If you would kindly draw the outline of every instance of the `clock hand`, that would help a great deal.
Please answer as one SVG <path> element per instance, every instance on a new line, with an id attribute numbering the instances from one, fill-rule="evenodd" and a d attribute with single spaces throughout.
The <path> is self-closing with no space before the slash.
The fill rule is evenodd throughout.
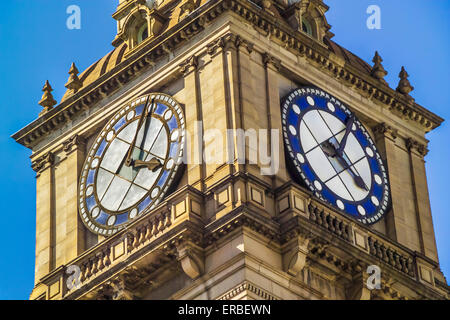
<path id="1" fill-rule="evenodd" d="M 354 115 L 351 115 L 348 121 L 347 120 L 346 130 L 344 136 L 341 141 L 339 145 L 339 147 L 336 151 L 338 155 L 342 156 L 343 155 L 343 151 L 345 148 L 349 134 L 350 134 L 354 121 L 355 120 Z"/>
<path id="2" fill-rule="evenodd" d="M 345 170 L 349 169 L 350 172 L 356 185 L 360 188 L 365 190 L 368 191 L 368 189 L 361 176 L 356 173 L 352 167 L 347 161 L 345 158 L 339 155 L 336 156 L 338 157 L 336 157 L 343 167 L 345 172 Z"/>
<path id="3" fill-rule="evenodd" d="M 148 112 L 148 108 L 147 108 L 149 100 L 150 97 L 148 95 L 147 100 L 138 123 L 134 138 L 133 139 L 131 144 L 128 150 L 127 155 L 125 162 L 126 167 L 127 166 L 131 166 L 133 161 L 132 156 L 133 151 L 135 147 L 136 142 L 140 129 L 142 126 L 144 120 L 147 116 Z M 152 106 L 153 104 L 153 99 L 152 101 Z"/>
<path id="4" fill-rule="evenodd" d="M 329 140 L 324 142 L 321 145 L 323 151 L 328 157 L 332 157 L 337 159 L 341 165 L 344 171 L 348 169 L 349 169 L 353 179 L 356 185 L 361 188 L 365 190 L 369 190 L 368 189 L 361 176 L 359 176 L 348 162 L 343 156 L 343 153 L 342 155 L 338 154 L 338 152 L 334 144 Z"/>
<path id="5" fill-rule="evenodd" d="M 156 158 L 153 158 L 149 161 L 135 160 L 134 162 L 134 166 L 135 168 L 142 167 L 146 167 L 154 172 L 156 172 L 162 165 L 160 161 Z"/>

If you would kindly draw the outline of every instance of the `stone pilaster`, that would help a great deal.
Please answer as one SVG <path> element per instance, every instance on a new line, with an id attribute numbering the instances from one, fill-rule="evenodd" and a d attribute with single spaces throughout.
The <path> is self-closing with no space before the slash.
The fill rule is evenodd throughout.
<path id="1" fill-rule="evenodd" d="M 262 60 L 264 67 L 265 76 L 264 76 L 266 96 L 266 106 L 268 122 L 268 127 L 270 138 L 270 150 L 272 171 L 277 168 L 274 172 L 275 175 L 274 180 L 273 187 L 278 187 L 291 179 L 289 178 L 287 171 L 284 152 L 282 152 L 283 140 L 282 133 L 283 131 L 281 126 L 282 124 L 280 106 L 279 75 L 281 68 L 281 61 L 267 53 L 262 54 Z M 278 139 L 274 140 L 269 130 L 277 130 L 278 134 Z"/>
<path id="2" fill-rule="evenodd" d="M 397 225 L 395 217 L 395 212 L 401 210 L 401 204 L 398 199 L 401 195 L 395 186 L 398 185 L 397 178 L 394 173 L 395 169 L 390 167 L 395 165 L 395 151 L 396 147 L 395 143 L 398 136 L 398 132 L 390 126 L 385 123 L 381 123 L 376 126 L 373 129 L 377 146 L 380 153 L 388 168 L 388 173 L 391 190 L 390 189 L 391 195 L 392 209 L 386 216 L 385 222 L 386 226 L 386 232 L 389 237 L 394 240 L 397 240 L 397 233 L 398 235 Z"/>
<path id="3" fill-rule="evenodd" d="M 388 167 L 388 178 L 390 183 L 390 187 L 392 208 L 388 213 L 385 220 L 386 226 L 386 233 L 392 239 L 414 250 L 420 251 L 421 249 L 419 228 L 417 218 L 415 211 L 415 196 L 413 183 L 408 162 L 409 154 L 402 142 L 398 137 L 398 132 L 390 126 L 384 123 L 382 123 L 373 128 L 379 150 Z"/>
<path id="4" fill-rule="evenodd" d="M 185 108 L 187 139 L 187 147 L 185 153 L 188 175 L 187 173 L 188 184 L 203 192 L 204 186 L 205 170 L 203 162 L 203 125 L 202 118 L 203 120 L 201 101 L 201 92 L 200 88 L 198 67 L 200 57 L 193 55 L 184 61 L 179 67 L 184 79 L 184 83 L 187 94 L 185 95 L 184 100 L 185 105 L 190 107 Z"/>
<path id="5" fill-rule="evenodd" d="M 406 140 L 406 146 L 409 151 L 411 166 L 411 172 L 415 196 L 416 207 L 422 251 L 424 255 L 436 262 L 438 262 L 438 258 L 435 238 L 430 206 L 428 189 L 426 177 L 424 157 L 427 155 L 428 151 L 427 146 L 415 140 L 410 138 Z"/>
<path id="6" fill-rule="evenodd" d="M 62 143 L 62 149 L 58 154 L 58 161 L 54 166 L 52 183 L 54 202 L 54 221 L 51 230 L 53 235 L 54 267 L 58 267 L 72 260 L 82 253 L 85 249 L 85 228 L 79 217 L 78 210 L 78 185 L 79 175 L 85 156 L 85 141 L 80 135 L 74 135 Z"/>
<path id="7" fill-rule="evenodd" d="M 53 166 L 55 162 L 55 156 L 51 151 L 32 161 L 32 167 L 36 174 L 36 188 L 37 192 L 36 207 L 36 256 L 35 279 L 35 284 L 37 284 L 41 278 L 50 272 L 54 267 L 54 235 L 53 230 L 55 209 L 54 188 L 54 171 Z"/>

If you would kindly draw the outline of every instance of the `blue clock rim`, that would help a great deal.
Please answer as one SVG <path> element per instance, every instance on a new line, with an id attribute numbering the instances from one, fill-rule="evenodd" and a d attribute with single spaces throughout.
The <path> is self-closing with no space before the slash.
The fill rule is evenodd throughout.
<path id="1" fill-rule="evenodd" d="M 390 204 L 390 195 L 387 169 L 379 153 L 375 144 L 362 123 L 356 118 L 357 130 L 361 133 L 357 140 L 364 148 L 361 142 L 361 138 L 365 139 L 368 145 L 374 153 L 373 157 L 366 157 L 373 175 L 374 167 L 381 178 L 382 182 L 377 191 L 379 202 L 378 208 L 371 201 L 371 196 L 374 195 L 374 189 L 376 185 L 373 178 L 369 194 L 363 200 L 356 202 L 346 200 L 336 195 L 324 185 L 322 191 L 317 190 L 313 185 L 314 180 L 320 180 L 316 175 L 306 159 L 303 165 L 298 160 L 295 153 L 299 153 L 304 156 L 298 132 L 294 137 L 287 128 L 292 124 L 297 128 L 299 127 L 289 122 L 289 116 L 292 111 L 294 103 L 300 107 L 300 103 L 295 103 L 302 98 L 306 99 L 309 96 L 313 97 L 315 101 L 319 98 L 323 100 L 322 108 L 309 106 L 302 109 L 301 114 L 302 116 L 298 116 L 297 124 L 301 121 L 303 115 L 308 111 L 313 109 L 317 109 L 325 111 L 337 117 L 344 122 L 343 119 L 335 114 L 338 110 L 346 116 L 352 114 L 349 108 L 336 98 L 323 90 L 312 86 L 306 86 L 293 90 L 283 98 L 281 102 L 282 110 L 282 125 L 283 135 L 286 151 L 291 162 L 293 162 L 295 169 L 294 176 L 298 179 L 304 181 L 310 190 L 321 200 L 330 204 L 338 210 L 348 215 L 365 224 L 372 224 L 377 222 L 385 215 L 389 208 Z M 366 215 L 362 216 L 357 209 L 357 205 L 362 205 L 366 211 Z M 298 147 L 301 150 L 295 151 L 292 144 L 293 137 L 297 139 Z M 332 103 L 335 108 L 335 112 L 330 112 L 326 106 L 328 102 Z M 336 203 L 338 199 L 343 202 L 346 210 L 341 210 Z M 311 173 L 315 176 L 315 179 L 311 179 L 306 176 Z M 309 174 L 302 167 L 306 165 L 310 170 Z"/>
<path id="2" fill-rule="evenodd" d="M 166 194 L 174 179 L 178 171 L 182 161 L 184 149 L 185 129 L 184 112 L 180 105 L 174 98 L 167 94 L 163 93 L 150 93 L 133 99 L 121 107 L 111 118 L 98 134 L 94 143 L 88 151 L 82 169 L 78 191 L 79 196 L 79 210 L 80 218 L 88 229 L 95 233 L 107 236 L 111 235 L 122 229 L 137 218 L 157 206 Z M 153 97 L 158 100 L 158 106 L 162 104 L 165 108 L 160 116 L 170 108 L 173 112 L 172 119 L 176 119 L 177 126 L 170 131 L 179 130 L 179 138 L 174 142 L 169 143 L 169 154 L 173 154 L 173 158 L 176 160 L 172 169 L 163 171 L 154 184 L 160 187 L 160 191 L 156 198 L 152 199 L 150 195 L 150 191 L 136 204 L 125 212 L 115 215 L 116 219 L 120 216 L 126 215 L 126 217 L 120 224 L 114 223 L 112 227 L 107 225 L 107 221 L 112 214 L 104 213 L 108 215 L 103 223 L 98 222 L 100 215 L 95 218 L 91 216 L 90 210 L 86 202 L 87 198 L 85 192 L 89 185 L 87 179 L 91 171 L 95 173 L 97 169 L 93 169 L 89 166 L 97 155 L 102 143 L 111 144 L 106 142 L 106 133 L 103 137 L 101 134 L 121 123 L 116 129 L 120 131 L 122 127 L 133 121 L 136 116 L 128 122 L 125 118 L 128 112 L 135 110 L 144 104 L 148 96 Z M 130 214 L 136 207 L 138 211 L 134 218 L 130 218 Z M 91 208 L 98 206 L 103 213 L 102 206 L 96 202 Z M 175 150 L 171 151 L 172 145 L 175 145 Z M 105 154 L 106 147 L 100 153 Z M 154 112 L 159 112 L 156 107 Z M 163 182 L 160 186 L 161 180 Z"/>

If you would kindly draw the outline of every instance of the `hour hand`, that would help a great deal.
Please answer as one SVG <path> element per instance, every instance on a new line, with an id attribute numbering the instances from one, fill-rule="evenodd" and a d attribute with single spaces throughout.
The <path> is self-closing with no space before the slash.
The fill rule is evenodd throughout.
<path id="1" fill-rule="evenodd" d="M 361 176 L 360 176 L 355 172 L 350 163 L 349 164 L 345 158 L 344 158 L 343 154 L 339 154 L 338 150 L 333 143 L 329 140 L 327 140 L 321 144 L 322 149 L 325 154 L 329 157 L 336 158 L 344 170 L 349 170 L 351 175 L 353 178 L 356 185 L 360 188 L 365 190 L 369 190 L 368 189 Z"/>
<path id="2" fill-rule="evenodd" d="M 151 97 L 148 96 L 143 110 L 138 122 L 134 137 L 130 146 L 128 150 L 127 155 L 125 161 L 125 165 L 127 166 L 131 166 L 133 162 L 132 155 L 134 149 L 136 145 L 136 141 L 142 126 L 147 117 L 148 113 L 148 108 L 149 98 Z M 152 107 L 153 105 L 153 99 L 152 101 Z"/>
<path id="3" fill-rule="evenodd" d="M 161 162 L 157 158 L 153 158 L 149 161 L 136 160 L 133 162 L 133 166 L 136 168 L 142 167 L 146 167 L 154 172 L 162 166 Z"/>
<path id="4" fill-rule="evenodd" d="M 364 181 L 361 176 L 357 174 L 349 163 L 343 157 L 339 155 L 337 155 L 338 160 L 344 168 L 349 169 L 349 171 L 355 183 L 358 187 L 367 191 L 368 191 L 368 189 Z"/>
<path id="5" fill-rule="evenodd" d="M 336 151 L 338 155 L 342 156 L 347 142 L 348 137 L 352 129 L 353 124 L 355 119 L 353 115 L 351 115 L 347 122 L 346 126 L 346 130 L 344 135 Z"/>

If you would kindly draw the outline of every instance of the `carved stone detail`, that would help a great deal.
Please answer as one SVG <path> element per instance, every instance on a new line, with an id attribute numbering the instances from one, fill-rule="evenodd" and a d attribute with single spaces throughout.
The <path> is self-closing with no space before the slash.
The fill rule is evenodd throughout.
<path id="1" fill-rule="evenodd" d="M 180 11 L 178 19 L 178 21 L 180 21 L 191 13 L 197 8 L 199 4 L 199 0 L 185 0 L 185 1 L 180 7 Z"/>
<path id="2" fill-rule="evenodd" d="M 257 286 L 247 281 L 246 281 L 241 284 L 227 292 L 217 299 L 218 300 L 230 300 L 245 291 L 248 291 L 253 293 L 258 296 L 264 300 L 278 300 L 280 299 Z"/>
<path id="3" fill-rule="evenodd" d="M 397 91 L 405 95 L 409 95 L 410 92 L 414 90 L 414 89 L 413 85 L 412 87 L 408 79 L 409 75 L 406 71 L 404 67 L 403 66 L 399 75 L 400 80 L 397 89 Z"/>
<path id="4" fill-rule="evenodd" d="M 79 72 L 75 64 L 76 63 L 72 63 L 69 73 L 70 76 L 67 83 L 66 82 L 65 87 L 75 93 L 83 86 L 82 81 L 79 79 L 78 74 Z"/>
<path id="5" fill-rule="evenodd" d="M 214 55 L 219 52 L 220 49 L 224 50 L 222 51 L 226 51 L 232 48 L 237 48 L 237 47 L 242 41 L 242 39 L 234 34 L 228 34 L 214 41 L 208 45 L 207 46 L 207 53 L 210 55 Z"/>
<path id="6" fill-rule="evenodd" d="M 387 83 L 384 79 L 384 78 L 388 73 L 384 68 L 382 64 L 383 59 L 381 57 L 378 52 L 377 50 L 373 59 L 374 64 L 371 71 L 371 75 L 378 80 L 382 82 L 387 85 Z"/>
<path id="7" fill-rule="evenodd" d="M 77 134 L 73 136 L 67 140 L 63 142 L 63 151 L 67 153 L 71 151 L 74 147 L 78 147 L 84 145 L 85 145 L 86 141 L 83 137 Z"/>
<path id="8" fill-rule="evenodd" d="M 414 152 L 423 157 L 425 157 L 428 153 L 429 151 L 426 145 L 422 144 L 419 142 L 411 138 L 407 138 L 409 139 L 406 139 L 406 145 L 407 149 L 411 152 Z"/>
<path id="9" fill-rule="evenodd" d="M 178 259 L 184 272 L 192 279 L 194 279 L 201 275 L 204 271 L 204 260 L 203 256 L 201 252 L 194 244 L 187 242 L 181 242 L 177 247 Z"/>
<path id="10" fill-rule="evenodd" d="M 273 3 L 273 0 L 262 0 L 263 10 L 277 18 L 281 18 L 280 14 L 276 7 Z"/>
<path id="11" fill-rule="evenodd" d="M 301 272 L 306 265 L 309 251 L 309 246 L 311 238 L 310 236 L 301 234 L 289 242 L 287 246 L 287 251 L 283 255 L 283 267 L 286 272 L 294 276 Z"/>
<path id="12" fill-rule="evenodd" d="M 276 70 L 280 70 L 281 68 L 281 60 L 278 59 L 272 56 L 266 52 L 262 54 L 262 59 L 263 63 L 266 68 L 270 65 L 272 65 Z"/>
<path id="13" fill-rule="evenodd" d="M 50 84 L 48 80 L 46 80 L 42 90 L 44 92 L 42 97 L 39 103 L 43 108 L 44 109 L 40 112 L 39 116 L 41 116 L 49 111 L 53 108 L 53 106 L 57 104 L 56 100 L 53 97 L 52 93 L 53 89 Z"/>
<path id="14" fill-rule="evenodd" d="M 55 160 L 55 156 L 54 153 L 50 152 L 46 153 L 46 154 L 32 162 L 32 169 L 37 173 L 39 173 L 46 169 L 48 166 L 52 166 L 53 165 Z"/>
<path id="15" fill-rule="evenodd" d="M 351 284 L 347 287 L 346 291 L 347 299 L 354 300 L 371 300 L 371 290 L 368 289 L 366 284 L 367 278 L 367 276 L 365 272 L 358 274 L 353 280 Z"/>
<path id="16" fill-rule="evenodd" d="M 329 8 L 322 1 L 306 0 L 301 0 L 291 4 L 282 14 L 293 29 L 300 32 L 303 32 L 303 21 L 306 20 L 311 26 L 313 35 L 319 42 L 323 42 L 324 37 L 330 39 L 335 35 L 330 31 L 331 27 L 328 23 L 325 14 Z"/>
<path id="17" fill-rule="evenodd" d="M 100 288 L 98 292 L 98 299 L 105 300 L 133 300 L 134 296 L 131 291 L 127 289 L 124 279 L 119 278 L 108 281 Z"/>
<path id="18" fill-rule="evenodd" d="M 194 55 L 187 59 L 182 63 L 179 65 L 181 73 L 185 76 L 191 72 L 197 69 L 198 65 L 198 57 Z"/>
<path id="19" fill-rule="evenodd" d="M 254 44 L 244 39 L 243 39 L 238 35 L 235 40 L 235 46 L 238 48 L 245 48 L 249 54 L 253 52 L 254 48 Z"/>
<path id="20" fill-rule="evenodd" d="M 373 130 L 374 134 L 379 134 L 389 138 L 395 141 L 397 139 L 398 135 L 398 130 L 390 126 L 385 123 L 381 123 L 373 127 Z"/>

